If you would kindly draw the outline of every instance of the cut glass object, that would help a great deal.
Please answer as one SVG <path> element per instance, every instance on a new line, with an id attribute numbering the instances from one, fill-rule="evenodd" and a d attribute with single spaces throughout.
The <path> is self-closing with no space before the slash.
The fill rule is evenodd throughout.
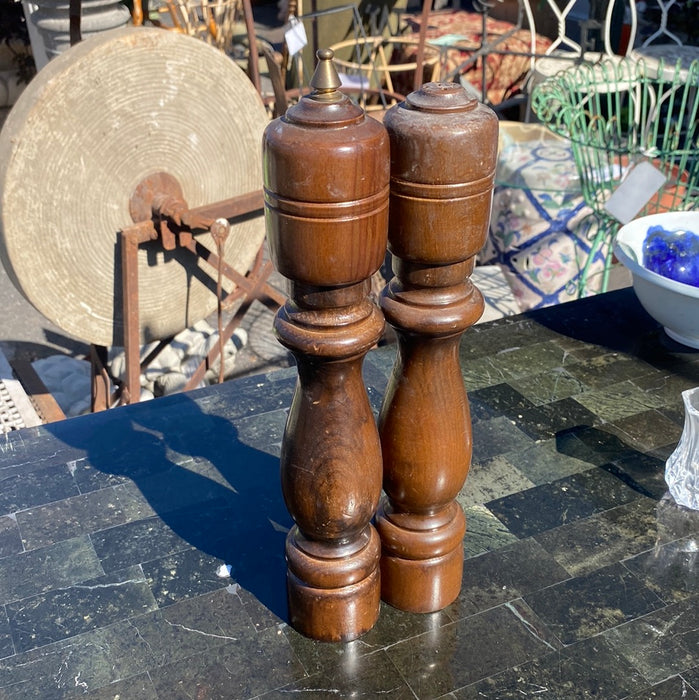
<path id="1" fill-rule="evenodd" d="M 676 448 L 666 462 L 665 478 L 672 496 L 677 503 L 692 509 L 699 510 L 699 387 L 681 392 L 685 409 L 685 423 L 681 438 Z"/>

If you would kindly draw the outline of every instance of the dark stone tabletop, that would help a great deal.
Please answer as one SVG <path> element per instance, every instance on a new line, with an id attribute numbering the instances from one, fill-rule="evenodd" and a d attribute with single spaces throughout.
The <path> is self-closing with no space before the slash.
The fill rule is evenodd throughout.
<path id="1" fill-rule="evenodd" d="M 677 443 L 683 427 L 682 390 L 699 385 L 699 353 L 674 343 L 644 312 L 629 289 L 475 326 L 464 335 L 460 358 L 471 404 L 474 441 L 473 466 L 459 498 L 468 519 L 463 589 L 457 601 L 439 614 L 410 615 L 383 605 L 377 627 L 350 645 L 314 643 L 286 625 L 284 539 L 291 522 L 281 498 L 278 476 L 280 443 L 295 381 L 295 369 L 272 372 L 189 393 L 12 433 L 0 440 L 0 699 L 115 698 L 134 700 L 193 698 L 438 698 L 699 698 L 699 513 L 675 506 L 663 481 L 664 462 Z M 364 365 L 371 403 L 378 410 L 395 350 L 389 347 L 371 352 Z"/>

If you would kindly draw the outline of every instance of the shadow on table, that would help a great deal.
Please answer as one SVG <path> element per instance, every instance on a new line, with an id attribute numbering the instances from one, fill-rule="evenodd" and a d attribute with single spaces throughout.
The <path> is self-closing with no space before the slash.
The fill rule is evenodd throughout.
<path id="1" fill-rule="evenodd" d="M 231 566 L 231 579 L 221 579 L 220 587 L 236 582 L 279 618 L 286 619 L 284 541 L 292 522 L 284 505 L 279 484 L 279 461 L 277 457 L 243 443 L 230 420 L 202 412 L 198 404 L 186 394 L 178 395 L 47 425 L 47 429 L 63 442 L 83 453 L 87 463 L 74 475 L 82 490 L 94 490 L 96 481 L 101 487 L 128 479 L 136 485 L 165 528 L 152 517 L 146 530 L 143 519 L 112 528 L 114 538 L 102 537 L 103 552 L 98 552 L 111 570 L 162 558 L 188 549 L 187 545 L 221 561 L 211 563 L 212 569 L 223 563 Z M 194 572 L 199 579 L 214 578 L 213 571 Z"/>
<path id="2" fill-rule="evenodd" d="M 529 317 L 538 324 L 555 332 L 583 342 L 634 356 L 657 368 L 670 370 L 678 376 L 699 384 L 699 351 L 683 345 L 671 339 L 657 322 L 643 309 L 632 288 L 625 288 L 563 304 L 525 312 L 524 316 Z"/>
<path id="3" fill-rule="evenodd" d="M 657 501 L 665 496 L 667 489 L 664 479 L 664 460 L 659 457 L 642 452 L 626 442 L 617 435 L 600 427 L 586 426 L 577 426 L 557 432 L 555 439 L 557 453 L 587 462 L 591 465 L 597 465 L 600 470 L 607 472 L 641 496 L 647 497 Z"/>

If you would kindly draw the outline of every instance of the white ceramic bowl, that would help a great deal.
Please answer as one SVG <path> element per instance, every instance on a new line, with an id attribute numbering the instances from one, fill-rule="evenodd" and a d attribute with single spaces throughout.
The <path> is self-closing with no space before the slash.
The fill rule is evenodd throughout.
<path id="1" fill-rule="evenodd" d="M 643 244 L 650 226 L 659 225 L 668 231 L 679 230 L 688 230 L 699 235 L 699 212 L 670 212 L 638 218 L 623 226 L 618 233 L 614 248 L 615 255 L 632 273 L 634 290 L 640 302 L 647 312 L 664 327 L 668 335 L 675 340 L 690 347 L 699 349 L 699 288 L 672 280 L 647 269 L 642 265 L 643 255 Z"/>

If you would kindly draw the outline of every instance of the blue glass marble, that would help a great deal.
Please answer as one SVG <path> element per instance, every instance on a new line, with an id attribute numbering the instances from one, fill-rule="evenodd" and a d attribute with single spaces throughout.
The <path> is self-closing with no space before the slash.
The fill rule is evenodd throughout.
<path id="1" fill-rule="evenodd" d="M 659 225 L 649 227 L 643 246 L 643 265 L 649 270 L 681 283 L 699 287 L 699 236 L 691 231 L 681 230 L 669 231 Z"/>

